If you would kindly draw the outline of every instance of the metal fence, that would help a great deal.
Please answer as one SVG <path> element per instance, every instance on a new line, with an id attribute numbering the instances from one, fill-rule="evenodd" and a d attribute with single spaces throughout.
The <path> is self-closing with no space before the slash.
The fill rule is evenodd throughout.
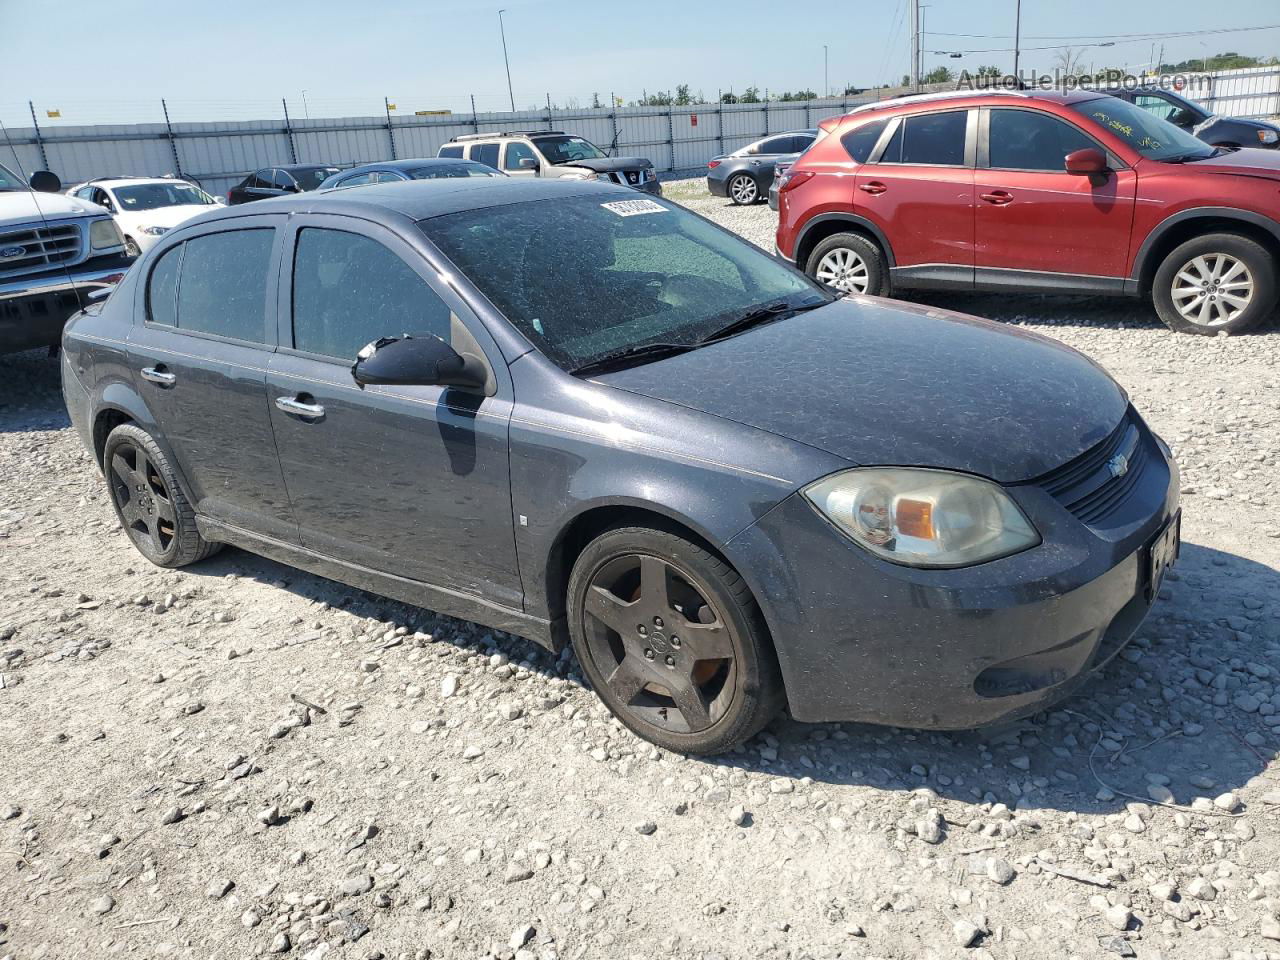
<path id="1" fill-rule="evenodd" d="M 514 129 L 555 129 L 582 136 L 605 148 L 615 144 L 617 153 L 647 156 L 662 172 L 702 167 L 709 158 L 775 132 L 812 127 L 822 119 L 842 114 L 870 97 L 806 101 L 564 110 L 550 109 L 528 111 L 400 117 L 387 112 L 383 116 L 309 120 L 290 118 L 282 103 L 281 119 L 237 122 L 75 126 L 9 130 L 8 137 L 24 170 L 51 169 L 67 184 L 100 176 L 176 174 L 197 180 L 210 192 L 223 193 L 251 171 L 275 164 L 315 162 L 345 166 L 387 159 L 435 156 L 439 147 L 456 135 Z"/>
<path id="2" fill-rule="evenodd" d="M 51 169 L 68 185 L 97 176 L 176 174 L 198 180 L 209 192 L 222 193 L 252 170 L 275 164 L 313 162 L 347 166 L 384 159 L 435 156 L 439 146 L 458 134 L 518 129 L 561 129 L 622 153 L 649 157 L 660 171 L 692 170 L 719 153 L 733 150 L 770 133 L 811 127 L 854 106 L 898 91 L 881 90 L 864 97 L 750 104 L 707 103 L 679 106 L 553 109 L 460 114 L 396 116 L 388 104 L 382 115 L 333 119 L 292 119 L 283 100 L 278 119 L 220 122 L 170 122 L 168 104 L 161 100 L 163 123 L 40 127 L 32 107 L 32 127 L 7 130 L 18 163 L 28 174 L 35 169 Z M 1184 93 L 1218 114 L 1256 118 L 1280 116 L 1280 67 L 1262 67 L 1192 75 Z"/>

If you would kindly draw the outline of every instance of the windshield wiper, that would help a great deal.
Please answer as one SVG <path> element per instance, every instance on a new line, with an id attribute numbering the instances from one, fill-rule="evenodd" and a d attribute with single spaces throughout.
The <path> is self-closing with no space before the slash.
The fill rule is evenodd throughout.
<path id="1" fill-rule="evenodd" d="M 1174 155 L 1170 157 L 1164 158 L 1163 162 L 1178 164 L 1206 159 L 1219 155 L 1219 148 L 1215 147 L 1209 153 L 1203 154 L 1194 152 L 1190 152 Z"/>
<path id="2" fill-rule="evenodd" d="M 696 341 L 697 346 L 709 344 L 735 335 L 747 329 L 804 311 L 827 305 L 831 300 L 824 299 L 817 302 L 793 306 L 786 301 L 775 301 L 747 310 L 724 325 Z"/>
<path id="3" fill-rule="evenodd" d="M 692 350 L 698 344 L 669 342 L 650 342 L 609 353 L 569 370 L 572 375 L 582 375 L 598 372 L 628 364 L 632 361 L 643 362 Z"/>

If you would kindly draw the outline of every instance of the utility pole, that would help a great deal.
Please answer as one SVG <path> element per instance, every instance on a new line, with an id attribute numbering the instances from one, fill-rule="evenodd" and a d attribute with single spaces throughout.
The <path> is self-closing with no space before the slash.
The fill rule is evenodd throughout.
<path id="1" fill-rule="evenodd" d="M 1013 70 L 1014 77 L 1019 79 L 1020 43 L 1020 18 L 1021 0 L 1015 0 L 1016 5 L 1015 10 L 1015 40 Z"/>
<path id="2" fill-rule="evenodd" d="M 910 83 L 915 92 L 919 92 L 920 88 L 920 7 L 919 0 L 911 0 L 911 28 L 912 36 L 911 59 L 911 72 Z"/>
<path id="3" fill-rule="evenodd" d="M 307 119 L 309 119 L 309 109 L 307 104 L 306 93 L 307 92 L 304 88 L 301 93 L 304 105 L 304 114 Z"/>
<path id="4" fill-rule="evenodd" d="M 510 71 L 508 54 L 505 39 L 505 30 L 503 16 L 505 9 L 500 9 L 498 13 L 500 24 L 500 31 L 507 77 L 511 111 L 515 112 L 514 98 Z"/>
<path id="5" fill-rule="evenodd" d="M 824 84 L 822 96 L 824 99 L 830 95 L 830 90 L 828 64 L 828 45 L 823 44 L 824 56 Z"/>

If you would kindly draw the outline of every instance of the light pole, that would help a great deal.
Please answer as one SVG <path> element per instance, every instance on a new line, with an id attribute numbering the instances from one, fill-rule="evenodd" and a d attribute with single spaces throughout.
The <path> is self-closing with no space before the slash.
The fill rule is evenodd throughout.
<path id="1" fill-rule="evenodd" d="M 304 104 L 304 114 L 307 119 L 309 119 L 309 111 L 307 103 L 306 95 L 306 91 L 304 88 L 301 93 Z"/>
<path id="2" fill-rule="evenodd" d="M 1014 58 L 1013 73 L 1016 79 L 1019 75 L 1020 41 L 1020 16 L 1021 0 L 1016 0 L 1015 17 L 1015 37 Z"/>
<path id="3" fill-rule="evenodd" d="M 504 57 L 504 62 L 506 69 L 511 110 L 514 114 L 515 109 L 508 55 L 505 39 L 505 31 L 503 17 L 506 9 L 500 9 L 498 12 Z"/>
<path id="4" fill-rule="evenodd" d="M 824 87 L 822 97 L 826 98 L 830 96 L 830 90 L 828 64 L 828 45 L 823 45 L 824 55 Z"/>

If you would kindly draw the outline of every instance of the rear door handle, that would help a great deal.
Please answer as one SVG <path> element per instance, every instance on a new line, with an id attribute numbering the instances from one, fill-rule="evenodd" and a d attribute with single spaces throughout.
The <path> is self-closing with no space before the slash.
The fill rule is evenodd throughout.
<path id="1" fill-rule="evenodd" d="M 284 396 L 276 398 L 275 403 L 276 407 L 283 412 L 307 419 L 317 419 L 323 417 L 325 412 L 322 405 L 306 402 L 300 398 Z"/>
<path id="2" fill-rule="evenodd" d="M 980 194 L 981 199 L 989 203 L 996 205 L 1003 205 L 1012 202 L 1013 196 L 1007 192 L 1002 190 L 998 190 L 987 193 Z"/>
<path id="3" fill-rule="evenodd" d="M 144 380 L 163 386 L 173 386 L 176 382 L 177 378 L 175 374 L 167 372 L 161 364 L 156 367 L 141 368 L 140 374 Z"/>
<path id="4" fill-rule="evenodd" d="M 885 185 L 878 181 L 872 181 L 870 182 L 858 185 L 859 189 L 869 194 L 876 195 L 884 193 L 887 189 Z"/>

